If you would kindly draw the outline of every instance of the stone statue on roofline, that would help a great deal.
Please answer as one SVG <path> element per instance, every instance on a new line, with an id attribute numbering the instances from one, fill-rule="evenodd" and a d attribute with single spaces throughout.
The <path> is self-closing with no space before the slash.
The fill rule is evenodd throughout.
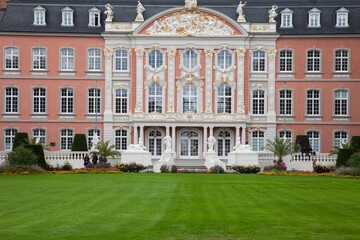
<path id="1" fill-rule="evenodd" d="M 146 10 L 143 5 L 142 5 L 140 1 L 138 1 L 138 4 L 136 9 L 137 15 L 136 19 L 135 20 L 136 22 L 140 22 L 144 21 L 144 18 L 142 13 Z"/>
<path id="2" fill-rule="evenodd" d="M 278 14 L 277 15 L 276 11 L 278 8 L 278 6 L 277 5 L 273 5 L 271 9 L 268 11 L 269 15 L 269 22 L 276 22 L 275 18 Z"/>
<path id="3" fill-rule="evenodd" d="M 246 22 L 245 17 L 245 15 L 243 13 L 243 8 L 247 3 L 248 2 L 242 3 L 242 2 L 241 0 L 237 8 L 236 13 L 240 14 L 239 15 L 237 21 L 238 22 Z"/>
<path id="4" fill-rule="evenodd" d="M 112 10 L 113 8 L 108 2 L 105 6 L 106 9 L 104 13 L 108 16 L 107 17 L 105 21 L 110 22 L 112 22 L 114 13 Z"/>

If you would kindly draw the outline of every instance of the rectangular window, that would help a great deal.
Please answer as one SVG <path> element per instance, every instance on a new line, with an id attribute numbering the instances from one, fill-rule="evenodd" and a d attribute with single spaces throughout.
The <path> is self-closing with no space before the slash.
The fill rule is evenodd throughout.
<path id="1" fill-rule="evenodd" d="M 97 49 L 90 49 L 92 50 L 88 50 L 88 70 L 91 71 L 100 71 L 101 69 L 101 50 Z"/>
<path id="2" fill-rule="evenodd" d="M 74 50 L 72 49 L 61 49 L 61 70 L 64 71 L 73 71 L 74 69 Z"/>
<path id="3" fill-rule="evenodd" d="M 36 25 L 46 25 L 45 20 L 45 8 L 44 10 L 40 10 L 34 11 L 34 20 L 33 24 Z"/>
<path id="4" fill-rule="evenodd" d="M 127 113 L 128 105 L 128 99 L 127 90 L 125 89 L 118 89 L 116 90 L 115 103 L 115 113 L 123 113 L 123 114 Z"/>
<path id="5" fill-rule="evenodd" d="M 33 50 L 33 69 L 36 70 L 46 70 L 46 50 L 43 48 L 36 48 L 34 49 Z"/>
<path id="6" fill-rule="evenodd" d="M 73 139 L 73 130 L 67 129 L 60 131 L 60 149 L 63 150 L 71 150 Z"/>
<path id="7" fill-rule="evenodd" d="M 292 135 L 291 131 L 280 131 L 279 134 L 279 138 L 282 139 L 285 137 L 286 141 L 289 141 L 291 144 L 292 140 Z"/>
<path id="8" fill-rule="evenodd" d="M 334 146 L 341 148 L 342 148 L 342 144 L 344 144 L 348 143 L 348 133 L 343 131 L 338 131 L 340 132 L 335 132 L 334 137 L 335 137 L 334 142 Z"/>
<path id="9" fill-rule="evenodd" d="M 348 115 L 348 110 L 347 112 L 348 106 L 348 91 L 344 90 L 339 90 L 335 91 L 335 115 L 344 116 Z"/>
<path id="10" fill-rule="evenodd" d="M 286 27 L 290 28 L 288 27 L 293 27 L 292 22 L 292 13 L 282 13 L 281 16 L 281 27 L 287 28 Z"/>
<path id="11" fill-rule="evenodd" d="M 33 90 L 33 113 L 45 113 L 46 111 L 46 90 L 43 88 L 36 88 L 34 89 Z"/>
<path id="12" fill-rule="evenodd" d="M 125 130 L 117 130 L 115 133 L 115 142 L 116 150 L 126 150 L 127 148 L 127 131 Z"/>
<path id="13" fill-rule="evenodd" d="M 118 71 L 128 71 L 128 52 L 125 50 L 117 50 L 115 53 L 115 70 Z"/>
<path id="14" fill-rule="evenodd" d="M 308 27 L 320 27 L 320 13 L 309 13 L 309 22 Z"/>
<path id="15" fill-rule="evenodd" d="M 15 135 L 17 132 L 17 130 L 15 129 L 5 129 L 4 132 L 4 150 L 6 151 L 10 151 L 12 150 L 14 141 Z"/>
<path id="16" fill-rule="evenodd" d="M 315 50 L 311 50 L 307 52 L 307 71 L 310 72 L 320 72 L 320 59 L 321 61 L 320 51 Z"/>
<path id="17" fill-rule="evenodd" d="M 46 146 L 46 131 L 43 129 L 37 129 L 33 130 L 33 138 L 35 138 L 37 142 L 43 144 L 41 145 Z"/>
<path id="18" fill-rule="evenodd" d="M 284 90 L 280 91 L 280 115 L 292 115 L 292 91 L 288 90 Z"/>
<path id="19" fill-rule="evenodd" d="M 252 134 L 252 143 L 253 151 L 263 151 L 264 149 L 264 141 L 265 143 L 264 136 L 264 132 L 260 131 L 254 131 Z"/>
<path id="20" fill-rule="evenodd" d="M 320 115 L 320 91 L 316 90 L 311 90 L 307 91 L 307 115 L 316 115 L 314 116 Z"/>
<path id="21" fill-rule="evenodd" d="M 100 26 L 100 13 L 98 12 L 90 12 L 89 15 L 89 26 Z"/>
<path id="22" fill-rule="evenodd" d="M 320 136 L 319 132 L 312 131 L 307 133 L 309 140 L 310 145 L 313 150 L 313 151 L 318 152 L 320 152 Z"/>
<path id="23" fill-rule="evenodd" d="M 293 51 L 292 53 L 292 51 L 284 50 L 285 51 L 280 51 L 279 58 L 280 56 L 280 72 L 292 72 Z"/>
<path id="24" fill-rule="evenodd" d="M 6 88 L 5 91 L 5 113 L 18 113 L 18 101 L 19 103 L 18 94 L 18 89 L 16 88 Z"/>
<path id="25" fill-rule="evenodd" d="M 19 69 L 19 52 L 17 48 L 6 48 L 5 51 L 5 69 L 10 70 L 15 70 Z"/>
<path id="26" fill-rule="evenodd" d="M 257 115 L 264 114 L 265 102 L 265 96 L 264 91 L 260 90 L 256 90 L 254 91 L 253 92 L 253 109 L 252 113 L 255 115 Z"/>
<path id="27" fill-rule="evenodd" d="M 335 53 L 335 71 L 338 72 L 348 72 L 349 60 L 349 56 L 348 51 L 344 50 L 337 50 Z"/>
<path id="28" fill-rule="evenodd" d="M 65 26 L 71 26 L 75 25 L 73 23 L 73 12 L 62 12 L 62 24 L 60 25 Z"/>
<path id="29" fill-rule="evenodd" d="M 100 89 L 90 89 L 88 92 L 88 99 L 89 113 L 92 114 L 98 113 L 98 115 L 101 111 L 100 112 L 101 106 L 101 93 Z"/>
<path id="30" fill-rule="evenodd" d="M 253 52 L 252 63 L 252 68 L 254 72 L 261 72 L 265 71 L 265 52 L 263 51 L 255 51 Z"/>
<path id="31" fill-rule="evenodd" d="M 73 89 L 69 88 L 63 88 L 65 89 L 61 89 L 61 113 L 65 114 L 74 113 L 74 93 Z"/>

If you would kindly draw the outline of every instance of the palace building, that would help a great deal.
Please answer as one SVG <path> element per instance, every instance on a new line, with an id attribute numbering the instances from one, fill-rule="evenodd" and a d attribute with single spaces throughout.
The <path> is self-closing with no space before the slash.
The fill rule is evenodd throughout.
<path id="1" fill-rule="evenodd" d="M 140 138 L 155 160 L 160 158 L 165 149 L 164 136 L 171 136 L 171 149 L 176 153 L 175 158 L 181 165 L 202 161 L 208 149 L 207 139 L 212 136 L 216 139 L 215 150 L 219 159 L 225 161 L 237 142 L 250 145 L 253 151 L 263 152 L 267 139 L 282 137 L 295 141 L 296 135 L 307 135 L 315 152 L 326 152 L 360 134 L 360 95 L 356 92 L 360 85 L 360 34 L 360 4 L 350 0 L 335 1 L 331 0 L 316 1 L 256 0 L 240 1 L 236 0 L 142 0 L 74 0 L 70 1 L 48 0 L 10 0 L 0 22 L 0 42 L 2 49 L 0 81 L 2 89 L 1 150 L 11 150 L 15 132 L 28 132 L 29 136 L 43 139 L 52 151 L 69 151 L 76 132 L 86 134 L 90 147 L 93 135 L 97 133 L 102 141 L 111 140 L 118 150 L 127 150 L 130 144 L 137 144 Z"/>

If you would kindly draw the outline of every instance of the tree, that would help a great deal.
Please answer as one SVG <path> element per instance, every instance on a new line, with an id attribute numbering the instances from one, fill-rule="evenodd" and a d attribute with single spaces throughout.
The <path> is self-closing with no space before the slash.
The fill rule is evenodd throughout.
<path id="1" fill-rule="evenodd" d="M 332 150 L 329 152 L 330 154 L 328 155 L 338 155 L 341 148 L 342 149 L 354 149 L 351 143 L 345 142 L 346 143 L 341 142 L 340 145 L 341 146 L 333 146 L 333 150 Z"/>
<path id="2" fill-rule="evenodd" d="M 13 146 L 13 150 L 20 146 L 24 145 L 25 143 L 26 145 L 29 138 L 28 137 L 28 133 L 20 132 L 16 133 L 15 136 Z"/>
<path id="3" fill-rule="evenodd" d="M 72 148 L 71 151 L 88 151 L 88 148 L 85 134 L 75 134 L 74 140 L 72 144 Z"/>
<path id="4" fill-rule="evenodd" d="M 105 159 L 110 156 L 111 157 L 113 158 L 117 156 L 121 157 L 121 153 L 119 151 L 115 150 L 116 146 L 114 145 L 110 145 L 110 140 L 105 142 L 100 142 L 95 148 L 95 150 L 90 153 L 94 153 L 98 155 L 102 154 L 103 155 Z"/>
<path id="5" fill-rule="evenodd" d="M 45 150 L 49 150 L 48 145 L 44 145 L 43 141 L 42 139 L 34 138 L 36 137 L 32 138 L 30 139 L 32 140 L 24 139 L 24 143 L 21 144 L 22 146 L 27 145 L 41 145 L 44 151 Z"/>
<path id="6" fill-rule="evenodd" d="M 268 139 L 266 144 L 265 149 L 270 151 L 275 155 L 273 156 L 278 157 L 279 161 L 283 161 L 282 160 L 283 157 L 292 153 L 292 145 L 290 141 L 282 138 L 281 139 L 277 138 L 275 138 L 274 141 L 272 141 Z"/>

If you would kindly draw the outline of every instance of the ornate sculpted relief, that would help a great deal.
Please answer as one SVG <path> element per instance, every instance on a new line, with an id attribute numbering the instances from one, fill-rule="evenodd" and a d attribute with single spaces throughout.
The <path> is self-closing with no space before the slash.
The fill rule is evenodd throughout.
<path id="1" fill-rule="evenodd" d="M 189 9 L 190 10 L 194 10 L 197 6 L 197 0 L 185 0 L 185 8 Z"/>
<path id="2" fill-rule="evenodd" d="M 113 48 L 105 48 L 103 49 L 105 57 L 108 58 L 112 57 L 114 50 Z"/>
<path id="3" fill-rule="evenodd" d="M 205 49 L 204 51 L 207 58 L 211 58 L 212 57 L 214 53 L 214 49 L 212 48 L 207 48 L 209 49 Z"/>
<path id="4" fill-rule="evenodd" d="M 201 78 L 197 76 L 197 75 L 190 72 L 190 73 L 179 78 L 177 78 L 176 86 L 178 91 L 182 88 L 181 87 L 188 83 L 192 84 L 193 83 L 198 87 L 199 87 L 202 92 L 203 90 L 204 82 L 204 78 Z"/>
<path id="5" fill-rule="evenodd" d="M 140 58 L 141 56 L 142 58 L 145 52 L 145 49 L 143 48 L 138 47 L 138 48 L 135 49 L 136 56 Z"/>
<path id="6" fill-rule="evenodd" d="M 237 48 L 235 51 L 238 57 L 241 58 L 245 56 L 246 50 L 245 48 Z"/>
<path id="7" fill-rule="evenodd" d="M 159 20 L 160 21 L 155 21 L 151 27 L 145 32 L 150 35 L 177 35 L 198 36 L 202 35 L 209 36 L 214 36 L 216 35 L 221 36 L 226 35 L 230 35 L 234 34 L 234 30 L 223 22 L 219 18 L 215 16 L 211 16 L 203 12 L 197 11 L 183 11 L 172 14 L 174 16 L 164 17 Z"/>
<path id="8" fill-rule="evenodd" d="M 272 59 L 274 59 L 276 57 L 277 51 L 276 49 L 272 48 L 268 50 L 267 49 L 268 56 Z"/>
<path id="9" fill-rule="evenodd" d="M 169 49 L 168 47 L 166 51 L 167 53 L 170 58 L 174 58 L 176 55 L 177 49 L 175 48 L 170 47 Z"/>

